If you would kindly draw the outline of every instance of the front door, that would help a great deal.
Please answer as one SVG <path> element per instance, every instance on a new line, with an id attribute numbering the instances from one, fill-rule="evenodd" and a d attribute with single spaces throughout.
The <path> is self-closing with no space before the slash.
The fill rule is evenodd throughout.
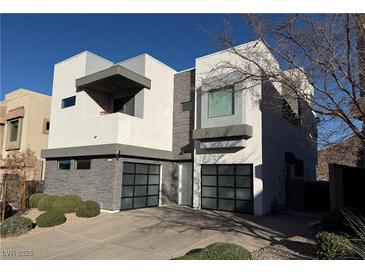
<path id="1" fill-rule="evenodd" d="M 179 204 L 182 205 L 192 206 L 192 163 L 182 163 L 180 164 L 179 165 L 179 174 L 178 178 L 179 182 Z"/>

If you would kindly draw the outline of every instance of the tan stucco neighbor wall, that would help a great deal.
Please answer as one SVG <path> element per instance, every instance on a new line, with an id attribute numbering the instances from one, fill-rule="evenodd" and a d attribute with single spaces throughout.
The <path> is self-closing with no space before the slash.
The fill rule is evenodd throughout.
<path id="1" fill-rule="evenodd" d="M 318 153 L 317 179 L 318 180 L 329 181 L 329 164 L 337 164 L 349 166 L 354 167 L 358 167 L 359 151 L 361 148 L 361 144 L 359 139 L 355 137 L 352 137 L 340 143 L 322 149 Z"/>
<path id="2" fill-rule="evenodd" d="M 43 171 L 43 161 L 40 156 L 41 149 L 47 148 L 48 142 L 48 134 L 44 130 L 44 122 L 50 118 L 51 97 L 40 93 L 24 89 L 18 89 L 5 95 L 5 100 L 0 103 L 1 108 L 0 115 L 0 124 L 3 124 L 0 146 L 0 154 L 4 157 L 6 157 L 10 151 L 24 151 L 28 148 L 34 151 L 37 158 L 39 159 L 34 177 L 30 179 L 41 179 Z M 20 130 L 18 130 L 18 139 L 15 146 L 9 139 L 9 122 L 18 118 L 22 120 L 19 124 Z"/>

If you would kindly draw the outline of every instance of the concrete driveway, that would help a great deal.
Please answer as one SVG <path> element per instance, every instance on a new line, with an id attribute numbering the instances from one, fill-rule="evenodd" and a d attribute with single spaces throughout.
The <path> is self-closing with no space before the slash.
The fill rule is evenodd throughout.
<path id="1" fill-rule="evenodd" d="M 1 245 L 2 259 L 169 259 L 183 255 L 193 249 L 206 247 L 209 243 L 224 241 L 239 244 L 252 251 L 294 235 L 304 235 L 310 232 L 310 223 L 317 220 L 316 216 L 308 214 L 286 213 L 261 217 L 224 212 L 196 210 L 178 206 L 164 206 L 160 207 L 133 210 L 110 214 L 105 213 L 100 216 L 67 226 L 63 225 L 34 234 L 26 235 L 16 239 L 2 241 Z M 33 256 L 4 256 L 8 251 L 31 250 Z"/>

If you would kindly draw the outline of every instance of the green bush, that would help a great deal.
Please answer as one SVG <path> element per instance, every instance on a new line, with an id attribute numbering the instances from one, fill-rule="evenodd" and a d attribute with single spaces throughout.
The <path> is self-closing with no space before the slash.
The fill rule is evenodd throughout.
<path id="1" fill-rule="evenodd" d="M 36 224 L 40 227 L 51 227 L 59 225 L 65 222 L 66 220 L 65 216 L 62 212 L 54 211 L 48 211 L 43 213 L 36 218 Z"/>
<path id="2" fill-rule="evenodd" d="M 0 227 L 2 237 L 14 236 L 18 236 L 27 232 L 32 229 L 33 225 L 33 223 L 31 219 L 24 217 L 19 216 L 15 216 L 7 219 L 1 224 L 1 229 Z"/>
<path id="3" fill-rule="evenodd" d="M 88 217 L 86 218 L 94 217 L 100 214 L 100 207 L 98 203 L 95 201 L 89 200 L 81 203 L 81 204 L 76 210 L 76 215 L 79 217 Z"/>
<path id="4" fill-rule="evenodd" d="M 317 243 L 314 249 L 314 257 L 318 259 L 326 260 L 343 259 L 347 259 L 351 257 L 351 241 L 344 236 L 328 232 L 321 232 L 316 235 L 316 239 Z"/>
<path id="5" fill-rule="evenodd" d="M 76 195 L 65 195 L 60 197 L 54 202 L 53 206 L 53 210 L 58 211 L 64 213 L 70 213 L 75 212 L 76 209 L 81 205 L 82 201 L 80 197 Z"/>
<path id="6" fill-rule="evenodd" d="M 200 251 L 185 255 L 176 259 L 180 260 L 247 260 L 252 259 L 250 252 L 241 246 L 230 243 L 215 243 L 206 247 Z"/>
<path id="7" fill-rule="evenodd" d="M 29 206 L 32 208 L 37 208 L 38 206 L 38 202 L 43 198 L 48 196 L 47 194 L 43 193 L 34 193 L 36 194 L 32 194 L 29 199 Z"/>
<path id="8" fill-rule="evenodd" d="M 53 209 L 53 205 L 55 201 L 60 197 L 58 196 L 52 195 L 48 195 L 39 200 L 37 208 L 41 211 L 49 211 Z"/>

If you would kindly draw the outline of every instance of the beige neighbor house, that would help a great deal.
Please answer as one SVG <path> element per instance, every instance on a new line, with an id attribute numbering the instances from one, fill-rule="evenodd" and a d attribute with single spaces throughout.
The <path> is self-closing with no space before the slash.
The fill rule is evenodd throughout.
<path id="1" fill-rule="evenodd" d="M 40 93 L 24 89 L 18 89 L 5 95 L 5 100 L 0 103 L 0 158 L 4 158 L 10 153 L 16 151 L 25 151 L 29 148 L 34 151 L 38 160 L 33 171 L 29 173 L 29 180 L 43 180 L 44 161 L 40 157 L 40 153 L 41 149 L 47 148 L 48 140 L 49 123 L 51 102 L 51 97 Z M 5 170 L 0 168 L 1 179 Z"/>

